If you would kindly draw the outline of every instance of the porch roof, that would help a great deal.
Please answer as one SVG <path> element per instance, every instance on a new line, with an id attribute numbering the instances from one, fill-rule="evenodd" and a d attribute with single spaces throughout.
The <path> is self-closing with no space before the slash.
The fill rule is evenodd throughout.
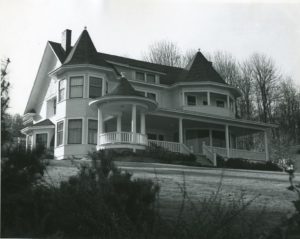
<path id="1" fill-rule="evenodd" d="M 274 124 L 260 122 L 241 119 L 237 119 L 228 117 L 224 117 L 215 115 L 207 114 L 199 112 L 194 112 L 183 110 L 162 108 L 158 108 L 156 111 L 151 113 L 153 115 L 159 115 L 172 117 L 176 117 L 176 118 L 180 117 L 184 119 L 188 119 L 198 121 L 217 124 L 222 125 L 228 124 L 230 126 L 245 128 L 257 130 L 265 130 L 278 127 L 278 125 Z"/>

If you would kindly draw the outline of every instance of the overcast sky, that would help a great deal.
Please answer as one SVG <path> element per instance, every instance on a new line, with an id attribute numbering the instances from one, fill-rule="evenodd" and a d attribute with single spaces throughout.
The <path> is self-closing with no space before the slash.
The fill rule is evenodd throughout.
<path id="1" fill-rule="evenodd" d="M 190 49 L 200 49 L 204 52 L 213 52 L 217 50 L 227 51 L 241 61 L 255 52 L 262 53 L 274 59 L 276 64 L 283 74 L 291 76 L 296 84 L 300 85 L 300 0 L 288 1 L 275 0 L 271 1 L 265 0 L 263 4 L 259 1 L 227 1 L 215 0 L 211 1 L 189 0 L 0 0 L 0 58 L 10 57 L 11 61 L 9 68 L 9 79 L 12 85 L 11 90 L 10 112 L 23 114 L 46 44 L 48 40 L 60 42 L 62 31 L 67 28 L 72 30 L 72 45 L 86 26 L 98 51 L 140 59 L 149 45 L 155 41 L 166 39 L 177 43 L 183 51 Z"/>

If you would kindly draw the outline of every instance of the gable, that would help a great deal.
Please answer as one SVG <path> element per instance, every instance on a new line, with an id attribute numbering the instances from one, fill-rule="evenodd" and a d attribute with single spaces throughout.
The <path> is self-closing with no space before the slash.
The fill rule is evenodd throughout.
<path id="1" fill-rule="evenodd" d="M 56 67 L 59 60 L 59 59 L 54 52 L 51 47 L 49 43 L 47 43 L 36 77 L 30 94 L 24 113 L 25 114 L 34 110 L 37 113 L 39 113 L 44 99 L 48 90 L 49 85 L 51 79 L 48 74 L 51 71 Z"/>

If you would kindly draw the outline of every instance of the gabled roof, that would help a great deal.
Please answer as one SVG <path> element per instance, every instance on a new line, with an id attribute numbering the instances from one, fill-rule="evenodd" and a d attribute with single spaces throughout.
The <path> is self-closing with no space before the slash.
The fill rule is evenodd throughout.
<path id="1" fill-rule="evenodd" d="M 54 125 L 49 119 L 45 119 L 45 120 L 39 122 L 33 125 L 34 126 L 54 126 Z"/>
<path id="2" fill-rule="evenodd" d="M 108 94 L 105 96 L 132 96 L 145 97 L 142 93 L 135 90 L 125 77 L 122 77 L 120 80 L 119 84 Z"/>
<path id="3" fill-rule="evenodd" d="M 175 67 L 152 63 L 144 61 L 98 52 L 95 47 L 87 30 L 84 30 L 79 37 L 74 46 L 67 56 L 59 43 L 49 42 L 52 48 L 59 59 L 64 65 L 81 64 L 90 64 L 112 68 L 118 75 L 118 73 L 113 63 L 125 65 L 129 67 L 139 68 L 146 71 L 155 71 L 161 73 L 160 78 L 160 84 L 171 85 L 178 82 L 193 82 L 210 81 L 218 83 L 227 84 L 215 70 L 210 62 L 199 52 L 196 53 L 193 59 L 186 68 Z"/>
<path id="4" fill-rule="evenodd" d="M 66 55 L 64 50 L 61 45 L 61 44 L 55 42 L 49 41 L 48 42 L 52 48 L 58 58 L 61 63 L 63 63 L 65 61 Z"/>

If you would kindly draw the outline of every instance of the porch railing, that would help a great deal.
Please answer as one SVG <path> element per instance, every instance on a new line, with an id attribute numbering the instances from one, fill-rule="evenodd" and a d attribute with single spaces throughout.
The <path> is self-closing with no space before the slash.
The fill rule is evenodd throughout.
<path id="1" fill-rule="evenodd" d="M 119 143 L 130 144 L 134 144 L 147 145 L 147 136 L 143 134 L 138 133 L 126 132 L 110 132 L 106 133 L 103 133 L 99 135 L 99 143 L 100 145 L 113 144 Z"/>
<path id="2" fill-rule="evenodd" d="M 230 149 L 230 150 L 229 154 L 230 158 L 241 158 L 259 161 L 265 161 L 266 159 L 265 152 L 252 151 L 248 150 L 234 149 Z M 215 147 L 204 145 L 203 146 L 203 155 L 204 153 L 207 157 L 211 156 L 209 154 L 215 153 L 220 155 L 223 157 L 227 157 L 227 152 L 226 148 L 219 147 Z"/>
<path id="3" fill-rule="evenodd" d="M 155 145 L 161 147 L 170 151 L 173 152 L 186 154 L 190 154 L 191 152 L 189 148 L 185 145 L 178 142 L 163 141 L 153 140 L 148 140 L 148 146 Z"/>

